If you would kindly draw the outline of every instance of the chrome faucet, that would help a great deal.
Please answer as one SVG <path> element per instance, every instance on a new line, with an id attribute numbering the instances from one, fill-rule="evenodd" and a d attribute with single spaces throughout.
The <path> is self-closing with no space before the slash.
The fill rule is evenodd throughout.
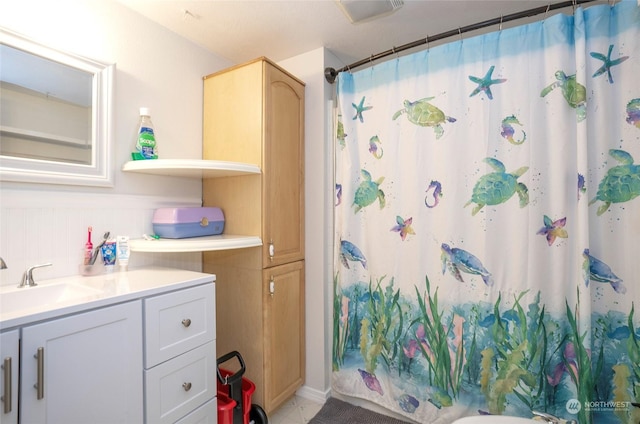
<path id="1" fill-rule="evenodd" d="M 24 272 L 22 279 L 18 287 L 19 288 L 26 287 L 30 287 L 37 286 L 37 284 L 34 279 L 32 274 L 34 269 L 43 267 L 50 266 L 53 264 L 51 263 L 45 263 L 47 264 L 36 265 L 29 268 Z"/>

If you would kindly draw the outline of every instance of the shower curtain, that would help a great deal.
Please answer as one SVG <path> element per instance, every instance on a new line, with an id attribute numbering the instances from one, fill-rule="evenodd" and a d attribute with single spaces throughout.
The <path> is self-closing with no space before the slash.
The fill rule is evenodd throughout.
<path id="1" fill-rule="evenodd" d="M 336 123 L 335 214 L 332 390 L 338 393 L 365 399 L 421 423 L 449 423 L 464 415 L 493 414 L 532 417 L 533 410 L 584 423 L 640 423 L 640 101 L 640 9 L 635 1 L 575 9 L 572 16 L 556 15 L 531 24 L 453 42 L 358 71 L 339 74 Z"/>

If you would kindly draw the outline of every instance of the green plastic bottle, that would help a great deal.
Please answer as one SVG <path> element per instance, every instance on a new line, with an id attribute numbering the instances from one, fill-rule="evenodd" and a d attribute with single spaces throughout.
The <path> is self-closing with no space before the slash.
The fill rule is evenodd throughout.
<path id="1" fill-rule="evenodd" d="M 140 110 L 140 117 L 138 134 L 134 152 L 132 152 L 132 160 L 139 160 L 158 159 L 158 153 L 153 124 L 151 120 L 149 108 L 141 107 Z"/>

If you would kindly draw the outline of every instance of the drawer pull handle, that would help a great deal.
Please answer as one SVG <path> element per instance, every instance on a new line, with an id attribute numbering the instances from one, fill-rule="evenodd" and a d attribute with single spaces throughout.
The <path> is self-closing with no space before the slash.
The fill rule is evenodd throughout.
<path id="1" fill-rule="evenodd" d="M 2 368 L 4 371 L 4 396 L 1 397 L 4 403 L 4 408 L 3 410 L 4 414 L 10 413 L 12 409 L 12 357 L 6 357 L 3 364 Z"/>
<path id="2" fill-rule="evenodd" d="M 191 324 L 191 320 L 187 318 L 188 319 L 183 319 L 182 321 L 182 325 L 185 327 L 189 327 Z"/>
<path id="3" fill-rule="evenodd" d="M 34 356 L 37 361 L 37 383 L 34 385 L 37 391 L 37 399 L 41 401 L 44 397 L 44 347 L 39 347 L 36 354 Z"/>
<path id="4" fill-rule="evenodd" d="M 191 389 L 192 385 L 192 383 L 188 382 L 184 382 L 182 386 L 185 391 L 189 391 Z"/>

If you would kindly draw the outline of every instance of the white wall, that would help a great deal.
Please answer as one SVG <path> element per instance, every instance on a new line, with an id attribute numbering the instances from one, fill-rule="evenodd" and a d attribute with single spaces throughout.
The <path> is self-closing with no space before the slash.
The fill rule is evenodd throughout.
<path id="1" fill-rule="evenodd" d="M 324 77 L 324 67 L 341 67 L 336 57 L 323 47 L 278 63 L 283 67 L 306 83 L 305 93 L 305 229 L 306 330 L 306 379 L 304 387 L 298 392 L 302 396 L 323 401 L 328 397 L 330 390 L 332 327 L 331 318 L 333 271 L 332 255 L 333 237 L 333 209 L 335 185 L 333 178 L 333 119 L 332 115 L 333 99 L 335 87 L 327 83 Z"/>
<path id="2" fill-rule="evenodd" d="M 0 26 L 21 34 L 54 48 L 108 63 L 116 63 L 113 139 L 116 171 L 114 188 L 97 188 L 0 182 L 0 254 L 10 268 L 0 271 L 0 285 L 17 284 L 25 267 L 52 261 L 54 266 L 36 271 L 36 278 L 43 279 L 61 277 L 78 273 L 75 255 L 86 241 L 86 228 L 94 226 L 94 242 L 100 239 L 105 231 L 137 237 L 152 232 L 150 220 L 155 207 L 180 205 L 191 206 L 201 204 L 201 181 L 197 179 L 174 178 L 125 173 L 120 171 L 123 164 L 130 159 L 141 106 L 150 107 L 162 158 L 200 159 L 202 138 L 202 77 L 232 64 L 146 19 L 115 1 L 55 0 L 1 0 L 0 5 Z M 130 266 L 160 264 L 200 270 L 200 254 L 133 254 Z"/>

